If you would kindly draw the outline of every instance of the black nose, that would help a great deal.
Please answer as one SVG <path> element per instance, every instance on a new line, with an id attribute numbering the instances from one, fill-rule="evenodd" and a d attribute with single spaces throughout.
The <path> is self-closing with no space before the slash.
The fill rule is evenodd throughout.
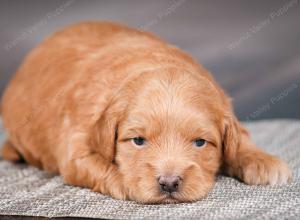
<path id="1" fill-rule="evenodd" d="M 164 192 L 170 193 L 175 192 L 177 191 L 179 186 L 180 180 L 181 179 L 177 176 L 161 176 L 158 178 L 158 182 L 160 185 L 161 190 Z"/>

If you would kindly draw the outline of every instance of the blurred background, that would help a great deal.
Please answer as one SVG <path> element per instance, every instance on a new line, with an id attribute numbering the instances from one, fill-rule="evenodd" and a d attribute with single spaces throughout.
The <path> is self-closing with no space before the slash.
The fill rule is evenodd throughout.
<path id="1" fill-rule="evenodd" d="M 106 20 L 120 22 L 130 26 L 150 31 L 176 45 L 191 55 L 211 72 L 216 79 L 232 98 L 236 113 L 241 120 L 248 121 L 270 118 L 300 118 L 300 0 L 275 0 L 261 1 L 231 0 L 223 1 L 207 0 L 203 1 L 191 0 L 172 0 L 158 1 L 134 0 L 112 1 L 54 0 L 43 1 L 37 0 L 0 0 L 0 93 L 2 93 L 11 76 L 16 70 L 27 53 L 47 36 L 56 30 L 73 23 L 85 20 Z"/>

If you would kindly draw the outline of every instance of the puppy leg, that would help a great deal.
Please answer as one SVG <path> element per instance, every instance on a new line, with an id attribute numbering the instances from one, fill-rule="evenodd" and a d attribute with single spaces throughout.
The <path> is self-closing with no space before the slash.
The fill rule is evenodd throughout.
<path id="1" fill-rule="evenodd" d="M 73 159 L 67 163 L 67 166 L 62 170 L 62 174 L 65 182 L 74 185 L 90 188 L 94 191 L 109 195 L 117 199 L 126 199 L 126 193 L 124 188 L 122 184 L 123 183 L 121 174 L 120 174 L 116 165 L 105 160 L 100 154 L 96 153 L 92 153 L 82 157 Z"/>
<path id="2" fill-rule="evenodd" d="M 11 143 L 9 140 L 5 140 L 7 141 L 3 144 L 1 155 L 2 155 L 4 159 L 8 160 L 15 161 L 15 162 L 21 160 L 22 158 L 21 156 L 15 148 Z"/>
<path id="3" fill-rule="evenodd" d="M 271 184 L 269 185 L 286 184 L 292 179 L 292 175 L 286 163 L 285 163 L 276 157 L 266 153 L 262 150 L 257 147 L 251 140 L 245 129 L 241 127 L 240 142 L 239 146 L 238 146 L 234 155 L 229 155 L 225 156 L 225 169 L 229 175 L 237 177 L 246 183 L 252 185 L 264 185 Z"/>

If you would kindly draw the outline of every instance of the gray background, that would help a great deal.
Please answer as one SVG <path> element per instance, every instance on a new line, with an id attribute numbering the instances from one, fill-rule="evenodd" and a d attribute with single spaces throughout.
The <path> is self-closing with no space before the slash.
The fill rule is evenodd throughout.
<path id="1" fill-rule="evenodd" d="M 155 33 L 170 42 L 185 50 L 212 72 L 216 79 L 227 92 L 233 97 L 233 101 L 237 115 L 242 120 L 255 120 L 265 118 L 300 118 L 300 0 L 238 1 L 201 1 L 191 0 L 155 1 L 137 0 L 115 1 L 53 0 L 46 1 L 34 0 L 0 0 L 0 7 L 0 92 L 2 92 L 10 77 L 15 71 L 26 54 L 31 49 L 49 34 L 62 27 L 83 20 L 107 20 L 121 22 L 137 28 L 145 29 Z"/>

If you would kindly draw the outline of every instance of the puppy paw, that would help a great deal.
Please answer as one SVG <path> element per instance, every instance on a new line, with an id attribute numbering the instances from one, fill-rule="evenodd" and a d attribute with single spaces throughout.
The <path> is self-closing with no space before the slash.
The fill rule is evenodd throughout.
<path id="1" fill-rule="evenodd" d="M 116 182 L 109 185 L 104 185 L 103 183 L 99 182 L 97 183 L 96 183 L 92 190 L 95 192 L 99 192 L 99 193 L 113 197 L 115 199 L 122 200 L 126 200 L 127 196 L 127 195 L 125 192 L 124 186 L 123 188 L 122 185 Z"/>
<path id="2" fill-rule="evenodd" d="M 127 198 L 127 194 L 124 187 L 120 184 L 116 183 L 109 186 L 109 190 L 108 190 L 110 195 L 114 198 L 120 200 L 126 200 Z"/>
<path id="3" fill-rule="evenodd" d="M 93 188 L 93 191 L 102 193 L 103 194 L 108 195 L 116 199 L 122 200 L 126 200 L 128 198 L 126 189 L 123 185 L 123 182 L 121 174 L 118 172 L 116 168 L 112 167 L 111 167 L 110 171 L 110 175 L 107 177 L 105 181 L 98 180 L 95 184 Z"/>
<path id="4" fill-rule="evenodd" d="M 241 171 L 240 176 L 242 180 L 246 183 L 250 185 L 281 185 L 286 184 L 292 180 L 292 173 L 286 163 L 275 157 L 264 153 L 260 153 L 249 157 L 249 156 L 244 159 L 241 166 Z"/>

